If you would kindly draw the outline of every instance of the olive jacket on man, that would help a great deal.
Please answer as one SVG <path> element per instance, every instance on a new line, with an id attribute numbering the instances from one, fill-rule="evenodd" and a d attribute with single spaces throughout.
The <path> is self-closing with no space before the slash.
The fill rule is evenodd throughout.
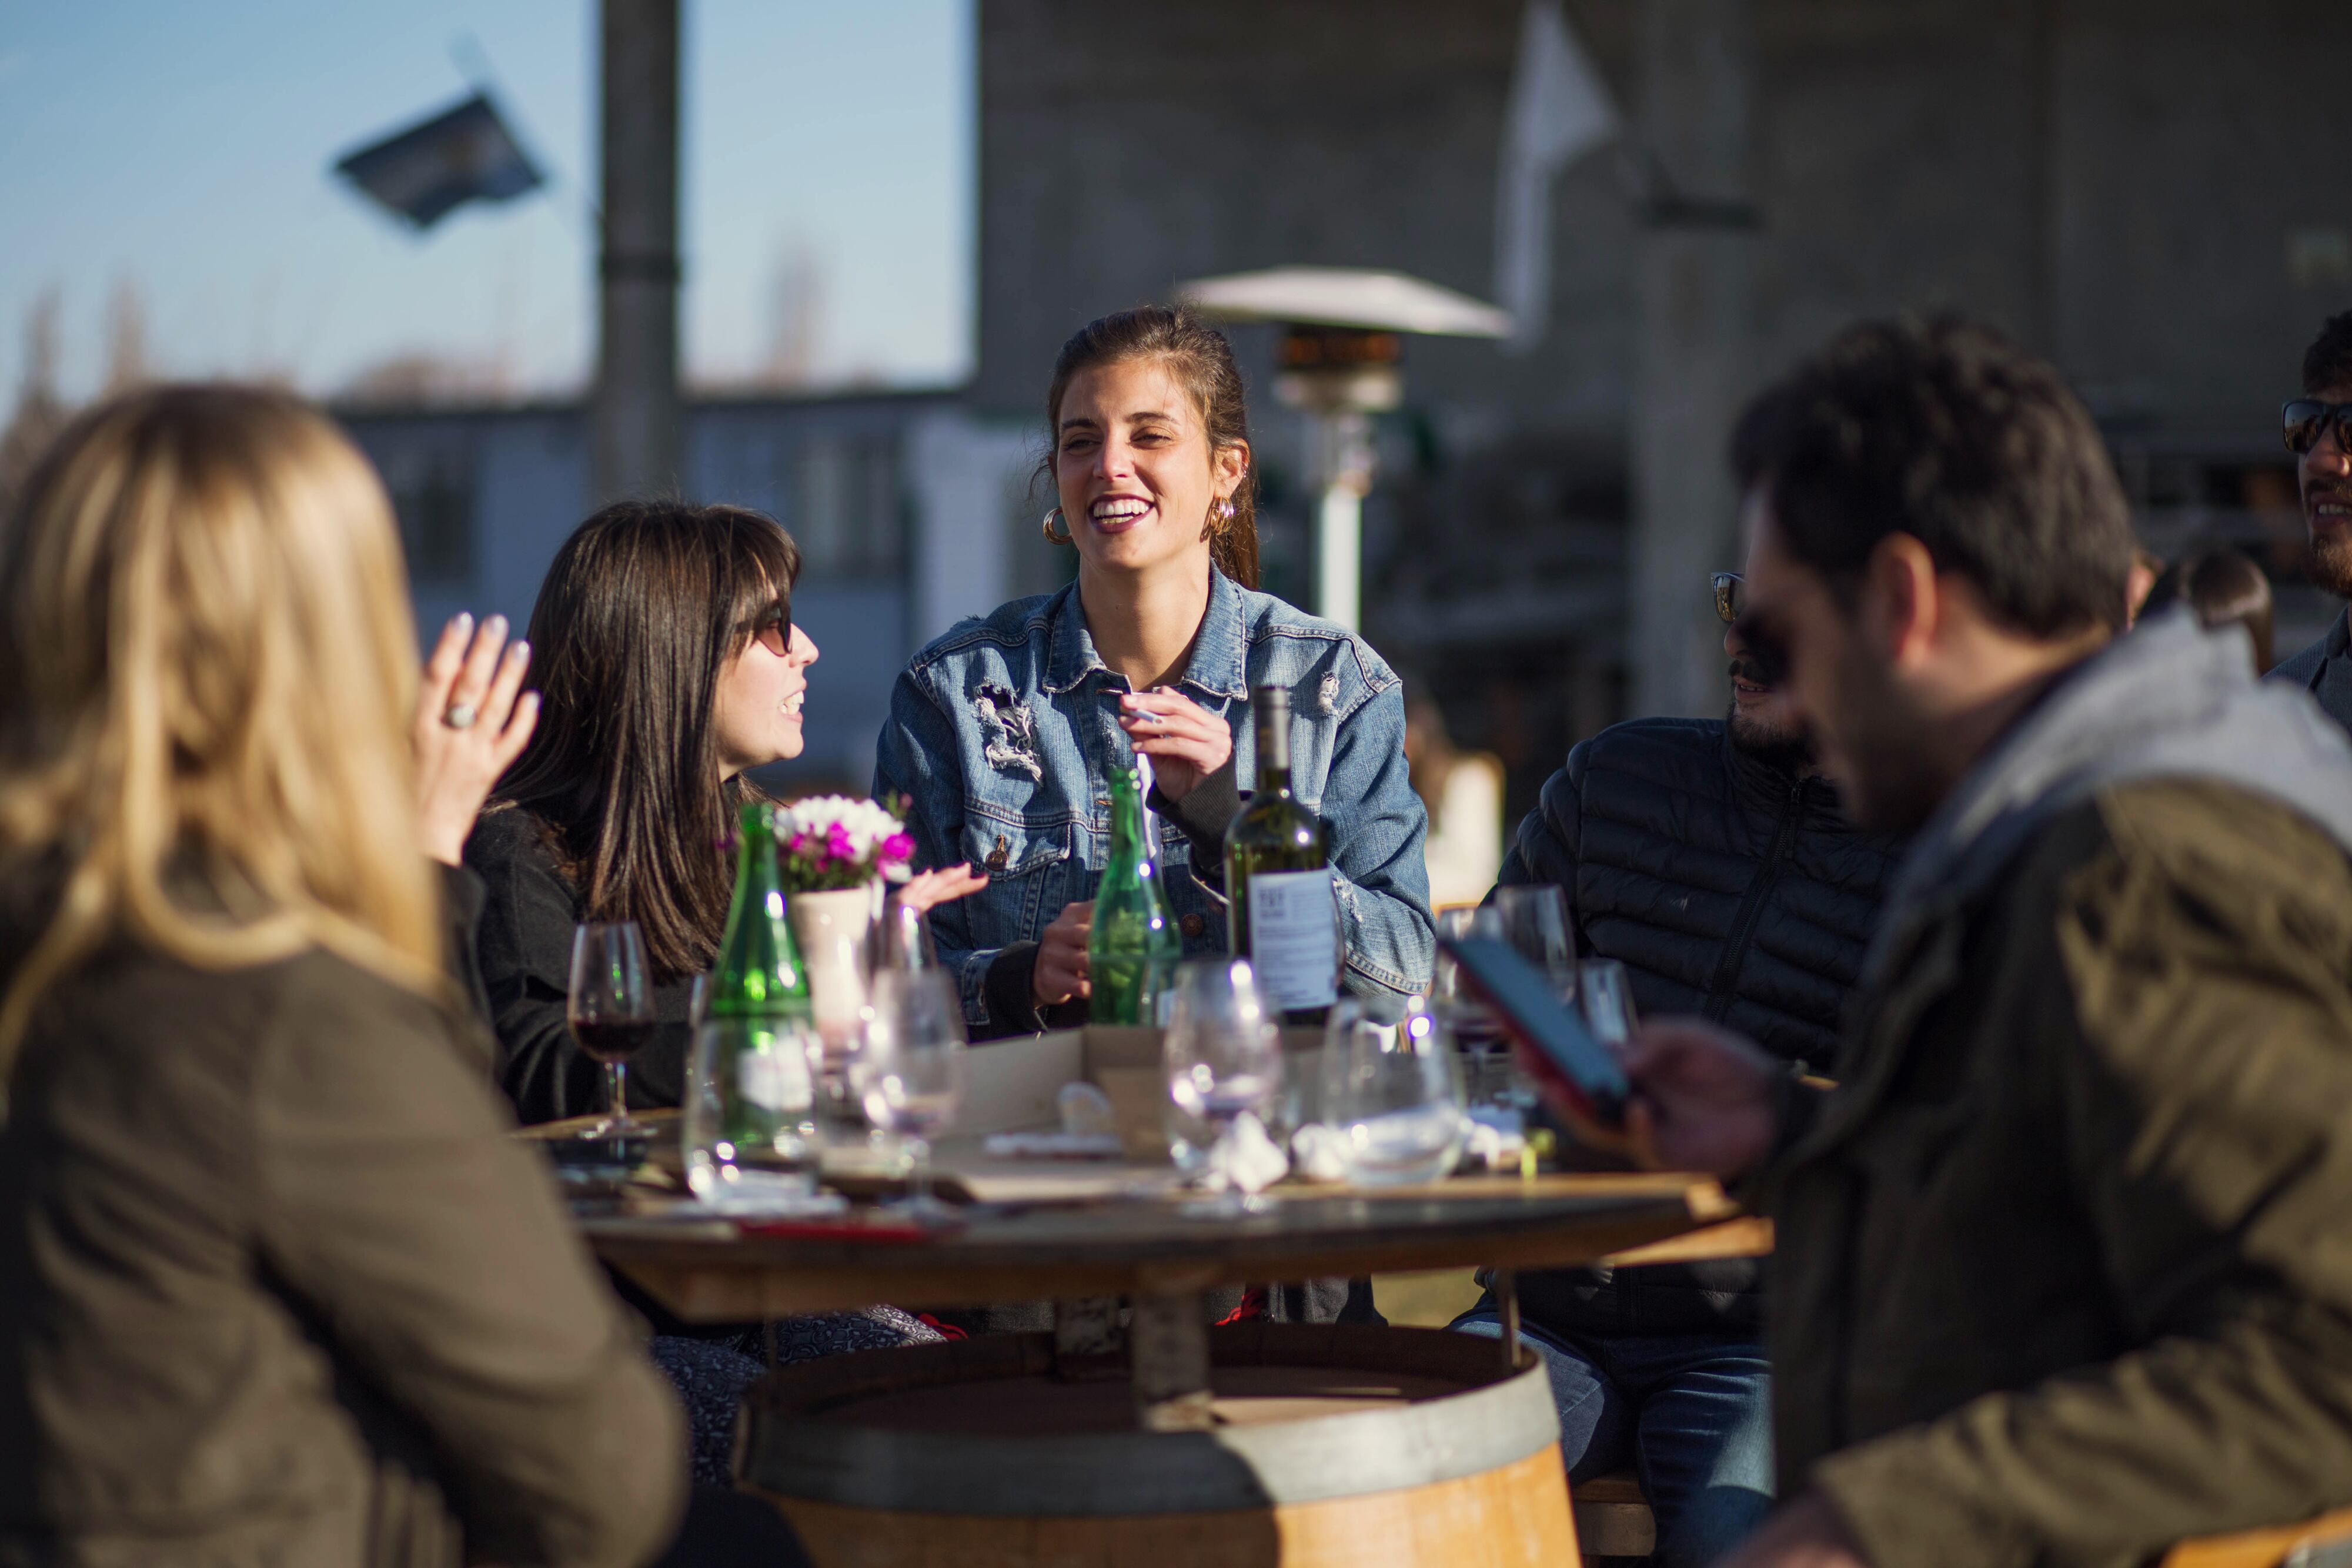
<path id="1" fill-rule="evenodd" d="M 121 941 L 44 993 L 14 1069 L 0 1140 L 0 1564 L 376 1564 L 441 1568 L 478 1562 L 625 1566 L 650 1558 L 674 1533 L 688 1479 L 682 1415 L 568 1224 L 549 1173 L 510 1134 L 472 1025 L 422 997 L 321 951 L 228 972 L 201 970 Z M 47 915 L 17 885 L 0 892 L 0 976 L 11 974 Z"/>
<path id="2" fill-rule="evenodd" d="M 1857 1000 L 1834 1091 L 1819 1099 L 1794 1089 L 1782 1154 L 1759 1187 L 1780 1228 L 1767 1312 L 1782 1496 L 1818 1488 L 1839 1511 L 1874 1567 L 2141 1563 L 2179 1538 L 2298 1519 L 2352 1501 L 2352 747 L 2302 694 L 2247 678 L 2242 640 L 2204 635 L 2182 614 L 2143 628 L 2068 676 L 1979 766 L 1921 834 L 1897 879 Z"/>

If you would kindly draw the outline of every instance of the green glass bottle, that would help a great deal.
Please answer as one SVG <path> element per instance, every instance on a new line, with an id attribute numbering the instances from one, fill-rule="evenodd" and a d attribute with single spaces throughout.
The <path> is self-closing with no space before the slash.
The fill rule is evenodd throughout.
<path id="1" fill-rule="evenodd" d="M 1142 789 L 1138 770 L 1130 767 L 1110 773 L 1111 840 L 1105 869 L 1096 896 L 1088 945 L 1091 1021 L 1103 1024 L 1146 1025 L 1157 1023 L 1157 1002 L 1181 956 L 1181 939 L 1170 909 L 1143 828 Z"/>
<path id="2" fill-rule="evenodd" d="M 1255 791 L 1226 830 L 1223 851 L 1231 952 L 1250 960 L 1266 1003 L 1288 1023 L 1318 1022 L 1337 998 L 1340 951 L 1336 892 L 1329 868 L 1328 824 L 1293 795 L 1291 779 L 1289 692 L 1268 685 L 1252 689 L 1256 771 Z"/>
<path id="3" fill-rule="evenodd" d="M 740 812 L 737 880 L 720 947 L 708 989 L 707 1011 L 710 1016 L 738 1018 L 810 1017 L 813 1008 L 805 968 L 789 923 L 781 883 L 772 806 L 753 800 L 743 804 Z"/>

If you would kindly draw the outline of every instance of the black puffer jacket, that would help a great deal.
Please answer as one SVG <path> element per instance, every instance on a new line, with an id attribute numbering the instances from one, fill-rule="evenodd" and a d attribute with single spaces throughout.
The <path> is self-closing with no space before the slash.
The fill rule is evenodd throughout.
<path id="1" fill-rule="evenodd" d="M 1580 953 L 1624 962 L 1637 1005 L 1645 1016 L 1683 1013 L 1716 1019 L 1790 1061 L 1826 1071 L 1833 1057 L 1845 996 L 1854 981 L 1901 844 L 1853 830 L 1825 780 L 1798 775 L 1731 746 L 1723 721 L 1648 717 L 1616 725 L 1576 747 L 1522 823 L 1500 874 L 1500 883 L 1556 883 L 1566 890 Z M 1754 1333 L 1758 1321 L 1755 1263 L 1740 1260 L 1637 1269 L 1545 1271 L 1520 1279 L 1522 1307 L 1531 1322 L 1570 1333 Z"/>

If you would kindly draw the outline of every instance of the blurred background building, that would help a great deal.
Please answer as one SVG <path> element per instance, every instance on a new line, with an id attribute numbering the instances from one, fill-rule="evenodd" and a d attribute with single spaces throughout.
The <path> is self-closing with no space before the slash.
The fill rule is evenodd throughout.
<path id="1" fill-rule="evenodd" d="M 2352 189 L 2333 175 L 2352 16 L 2261 0 L 1213 0 L 1108 9 L 1076 0 L 973 0 L 947 24 L 969 29 L 970 334 L 937 373 L 828 392 L 811 371 L 832 293 L 857 279 L 787 246 L 773 262 L 773 332 L 688 384 L 678 480 L 688 494 L 774 511 L 808 551 L 795 612 L 824 647 L 803 779 L 862 784 L 890 679 L 908 652 L 961 615 L 1066 580 L 1073 559 L 1037 537 L 1041 401 L 1055 348 L 1077 324 L 1202 277 L 1290 264 L 1393 268 L 1481 298 L 1498 298 L 1497 213 L 1513 114 L 1526 105 L 1530 43 L 1556 19 L 1607 123 L 1537 182 L 1549 263 L 1519 341 L 1412 340 L 1404 407 L 1379 418 L 1380 479 L 1365 507 L 1364 631 L 1441 708 L 1454 746 L 1501 758 L 1511 820 L 1575 739 L 1632 711 L 1715 712 L 1724 695 L 1706 573 L 1737 564 L 1723 447 L 1743 392 L 1858 315 L 1948 307 L 1990 319 L 2057 360 L 2106 429 L 2147 543 L 2165 556 L 2214 538 L 2243 542 L 2280 580 L 2281 649 L 2300 646 L 2333 611 L 2296 580 L 2301 527 L 2275 414 L 2321 318 L 2352 305 Z M 391 363 L 335 400 L 396 497 L 427 624 L 458 605 L 525 616 L 544 562 L 593 493 L 584 396 L 504 392 L 499 380 Z M 1273 329 L 1234 330 L 1255 391 L 1268 588 L 1310 604 L 1307 430 L 1271 396 Z M 57 417 L 61 401 L 28 350 L 19 362 L 23 428 Z M 687 289 L 709 265 L 688 228 Z"/>

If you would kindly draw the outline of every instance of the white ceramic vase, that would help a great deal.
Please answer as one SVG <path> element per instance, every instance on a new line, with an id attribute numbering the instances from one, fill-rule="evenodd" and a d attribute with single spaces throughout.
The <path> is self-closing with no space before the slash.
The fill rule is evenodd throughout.
<path id="1" fill-rule="evenodd" d="M 845 1051 L 855 1037 L 858 1011 L 867 1001 L 868 936 L 881 903 L 882 884 L 878 879 L 856 888 L 794 893 L 787 896 L 788 915 L 809 978 L 814 1023 L 832 1054 Z"/>

